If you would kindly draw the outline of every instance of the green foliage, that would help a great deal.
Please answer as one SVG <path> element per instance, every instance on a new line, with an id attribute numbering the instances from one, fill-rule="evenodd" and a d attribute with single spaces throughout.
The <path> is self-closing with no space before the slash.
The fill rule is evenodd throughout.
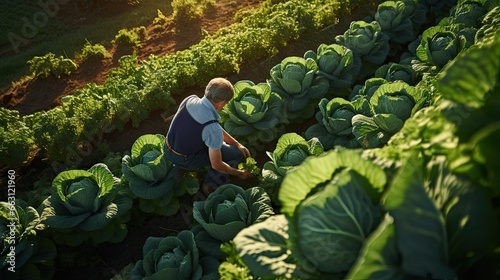
<path id="1" fill-rule="evenodd" d="M 68 58 L 64 58 L 63 56 L 56 57 L 53 53 L 50 52 L 43 56 L 36 56 L 27 62 L 30 68 L 31 73 L 36 76 L 42 78 L 48 78 L 51 74 L 56 77 L 60 78 L 62 74 L 70 75 L 74 71 L 78 69 L 78 65 Z"/>
<path id="2" fill-rule="evenodd" d="M 143 259 L 138 261 L 131 273 L 131 279 L 143 279 L 147 278 L 156 279 L 218 279 L 218 269 L 219 263 L 215 258 L 208 256 L 202 257 L 197 247 L 197 243 L 192 232 L 186 230 L 181 232 L 176 236 L 170 236 L 162 238 L 158 237 L 149 237 L 146 241 L 143 247 Z"/>
<path id="3" fill-rule="evenodd" d="M 146 34 L 146 29 L 144 26 L 140 26 L 142 27 L 138 27 L 129 29 L 123 29 L 119 30 L 114 39 L 112 42 L 116 44 L 125 44 L 132 45 L 136 47 L 141 47 L 141 40 L 145 38 Z"/>
<path id="4" fill-rule="evenodd" d="M 255 84 L 250 81 L 243 80 L 234 84 L 235 97 L 226 104 L 220 113 L 223 120 L 224 129 L 230 134 L 244 142 L 248 146 L 254 147 L 274 140 L 282 130 L 277 127 L 284 122 L 282 118 L 283 108 L 282 98 L 276 93 L 271 91 L 271 87 L 266 83 Z"/>
<path id="5" fill-rule="evenodd" d="M 147 213 L 155 213 L 164 216 L 170 216 L 176 214 L 180 205 L 178 197 L 184 194 L 186 190 L 181 182 L 173 180 L 177 170 L 172 162 L 167 159 L 164 154 L 165 136 L 158 134 L 147 134 L 140 137 L 133 143 L 130 155 L 125 155 L 122 160 L 122 170 L 124 179 L 127 181 L 129 189 L 133 195 L 139 198 L 139 203 L 141 210 Z"/>
<path id="6" fill-rule="evenodd" d="M 36 153 L 37 149 L 33 132 L 23 121 L 19 115 L 18 111 L 11 110 L 1 107 L 0 110 L 0 139 L 2 139 L 0 145 L 0 167 L 14 167 L 24 165 L 32 159 Z"/>
<path id="7" fill-rule="evenodd" d="M 355 60 L 353 52 L 348 48 L 344 46 L 336 44 L 327 45 L 322 43 L 318 48 L 316 52 L 310 50 L 304 54 L 304 58 L 311 58 L 316 61 L 318 68 L 318 74 L 329 80 L 330 84 L 330 89 L 339 89 L 351 87 L 354 82 L 355 77 L 358 75 L 361 65 L 359 60 Z"/>
<path id="8" fill-rule="evenodd" d="M 132 206 L 132 201 L 119 186 L 120 181 L 109 170 L 106 165 L 98 163 L 87 170 L 70 170 L 59 173 L 53 181 L 51 196 L 44 201 L 40 207 L 42 224 L 47 228 L 54 231 L 54 241 L 71 246 L 77 246 L 88 240 L 95 244 L 106 242 L 120 242 L 127 236 L 127 229 L 124 223 L 128 221 L 128 212 Z"/>
<path id="9" fill-rule="evenodd" d="M 292 57 L 286 57 L 281 63 L 274 66 L 270 71 L 270 78 L 268 82 L 271 86 L 271 90 L 279 94 L 283 100 L 286 115 L 289 121 L 298 121 L 306 119 L 310 117 L 314 114 L 314 102 L 325 96 L 329 89 L 329 83 L 327 79 L 322 76 L 317 75 L 318 66 L 312 58 Z"/>
<path id="10" fill-rule="evenodd" d="M 286 133 L 279 138 L 274 151 L 272 152 L 266 152 L 271 161 L 267 161 L 262 168 L 262 176 L 264 180 L 275 185 L 279 185 L 287 173 L 293 170 L 303 162 L 308 156 L 317 156 L 323 153 L 323 145 L 319 142 L 317 138 L 313 138 L 308 141 L 296 133 Z"/>
<path id="11" fill-rule="evenodd" d="M 100 44 L 96 44 L 92 45 L 89 41 L 87 41 L 81 50 L 77 57 L 83 61 L 87 60 L 91 58 L 100 59 L 107 59 L 111 58 L 111 54 L 108 52 L 104 46 Z"/>
<path id="12" fill-rule="evenodd" d="M 214 5 L 216 0 L 172 0 L 170 4 L 173 11 L 172 16 L 175 21 L 182 23 L 188 23 L 194 20 L 199 19 L 206 9 Z"/>
<path id="13" fill-rule="evenodd" d="M 196 201 L 193 205 L 193 216 L 198 224 L 192 230 L 195 234 L 196 241 L 199 248 L 205 254 L 218 258 L 224 258 L 224 255 L 220 249 L 221 244 L 234 238 L 235 235 L 244 228 L 256 223 L 262 222 L 270 216 L 274 214 L 270 198 L 264 190 L 258 187 L 253 187 L 246 190 L 236 185 L 231 184 L 227 184 L 219 187 L 207 197 L 206 201 Z"/>
<path id="14" fill-rule="evenodd" d="M 238 165 L 238 169 L 245 170 L 249 172 L 255 176 L 259 175 L 261 171 L 260 172 L 260 168 L 257 165 L 257 163 L 255 159 L 251 157 L 247 157 L 244 162 L 240 162 Z"/>
<path id="15" fill-rule="evenodd" d="M 40 217 L 37 211 L 22 200 L 9 200 L 8 202 L 0 201 L 0 235 L 1 239 L 0 252 L 0 266 L 2 279 L 51 279 L 54 274 L 54 259 L 56 255 L 56 247 L 50 239 L 44 237 L 39 231 L 40 221 Z"/>

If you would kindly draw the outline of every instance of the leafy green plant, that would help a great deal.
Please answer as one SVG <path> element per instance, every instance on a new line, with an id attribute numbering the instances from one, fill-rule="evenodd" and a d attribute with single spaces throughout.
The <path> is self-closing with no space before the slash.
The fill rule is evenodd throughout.
<path id="1" fill-rule="evenodd" d="M 2 279 L 51 279 L 54 274 L 54 259 L 57 253 L 56 247 L 52 241 L 39 232 L 40 217 L 36 209 L 28 205 L 25 201 L 17 199 L 8 202 L 0 201 L 0 238 L 2 239 L 0 245 L 0 266 Z"/>
<path id="2" fill-rule="evenodd" d="M 274 213 L 269 196 L 262 188 L 254 187 L 245 190 L 239 186 L 231 184 L 227 184 L 219 187 L 207 197 L 206 201 L 196 201 L 193 205 L 193 216 L 198 224 L 192 230 L 195 234 L 196 242 L 200 250 L 206 254 L 218 258 L 222 258 L 225 256 L 220 249 L 221 244 L 234 238 L 235 235 L 244 228 L 256 223 L 262 222 Z"/>
<path id="3" fill-rule="evenodd" d="M 345 275 L 356 260 L 364 241 L 377 226 L 382 215 L 378 202 L 386 182 L 386 176 L 382 169 L 368 160 L 363 160 L 357 152 L 352 150 L 330 151 L 318 157 L 310 157 L 294 171 L 287 174 L 283 182 L 279 196 L 282 205 L 281 210 L 282 214 L 242 230 L 234 239 L 236 250 L 253 275 L 259 277 L 296 277 L 302 279 L 340 279 Z"/>
<path id="4" fill-rule="evenodd" d="M 13 167 L 20 166 L 29 162 L 33 158 L 37 151 L 37 147 L 35 143 L 33 132 L 23 121 L 20 116 L 18 111 L 10 110 L 1 106 L 0 111 L 0 139 L 2 139 L 0 143 L 0 167 Z"/>
<path id="5" fill-rule="evenodd" d="M 422 158 L 413 156 L 408 159 L 392 182 L 389 190 L 381 200 L 387 213 L 384 220 L 377 229 L 367 240 L 360 256 L 347 277 L 355 279 L 368 279 L 374 276 L 395 278 L 408 277 L 430 277 L 436 279 L 448 279 L 462 277 L 483 260 L 493 255 L 495 248 L 499 243 L 499 234 L 498 227 L 495 223 L 491 204 L 484 192 L 469 182 L 449 172 L 446 167 L 447 163 L 444 157 L 434 157 L 425 169 Z M 493 275 L 486 276 L 491 269 L 482 264 L 482 268 L 472 274 L 487 279 Z"/>
<path id="6" fill-rule="evenodd" d="M 202 257 L 197 247 L 197 243 L 192 232 L 185 230 L 180 232 L 177 236 L 157 237 L 149 237 L 146 241 L 143 247 L 143 259 L 138 261 L 130 274 L 130 279 L 197 279 L 219 279 L 218 271 L 219 261 L 212 257 L 208 256 Z"/>
<path id="7" fill-rule="evenodd" d="M 143 26 L 139 27 L 138 27 L 130 29 L 123 29 L 119 30 L 112 42 L 116 44 L 125 44 L 132 45 L 136 47 L 141 47 L 141 41 L 146 35 L 146 28 Z"/>
<path id="8" fill-rule="evenodd" d="M 374 78 L 383 78 L 389 82 L 398 81 L 402 81 L 412 86 L 416 85 L 417 81 L 416 73 L 410 65 L 390 62 L 379 67 L 375 72 Z"/>
<path id="9" fill-rule="evenodd" d="M 271 87 L 266 83 L 255 84 L 251 81 L 243 80 L 234 84 L 235 96 L 226 105 L 220 113 L 223 120 L 224 129 L 230 134 L 244 142 L 247 145 L 254 146 L 274 140 L 278 135 L 281 130 L 276 127 L 283 123 L 282 116 L 282 108 L 283 104 L 281 96 L 271 91 Z"/>
<path id="10" fill-rule="evenodd" d="M 361 21 L 352 21 L 348 30 L 342 35 L 337 35 L 335 38 L 336 43 L 343 45 L 352 50 L 356 59 L 361 59 L 361 63 L 362 65 L 361 70 L 356 79 L 360 79 L 372 74 L 378 66 L 382 65 L 388 56 L 390 49 L 389 41 L 390 37 L 382 31 L 380 24 L 376 21 L 369 22 Z"/>
<path id="11" fill-rule="evenodd" d="M 256 176 L 260 174 L 260 169 L 257 165 L 257 163 L 255 159 L 251 157 L 247 157 L 244 162 L 240 162 L 238 165 L 238 169 L 245 170 L 246 170 Z"/>
<path id="12" fill-rule="evenodd" d="M 352 102 L 346 100 L 342 98 L 334 98 L 330 100 L 324 98 L 319 102 L 318 106 L 320 110 L 316 115 L 316 119 L 318 123 L 313 125 L 306 130 L 305 135 L 306 139 L 312 139 L 316 137 L 321 143 L 326 151 L 336 146 L 341 146 L 351 148 L 356 148 L 360 146 L 352 132 L 353 131 L 352 120 L 356 114 L 370 114 L 370 107 L 367 99 L 359 98 Z"/>
<path id="13" fill-rule="evenodd" d="M 29 66 L 31 73 L 36 76 L 42 78 L 48 78 L 51 74 L 56 77 L 60 78 L 62 74 L 70 75 L 73 71 L 77 70 L 78 66 L 72 59 L 66 58 L 62 56 L 56 57 L 54 53 L 50 52 L 43 56 L 36 56 L 26 62 Z"/>
<path id="14" fill-rule="evenodd" d="M 402 81 L 395 81 L 397 82 L 386 83 L 378 87 L 369 101 L 373 115 L 366 115 L 358 114 L 352 117 L 352 132 L 360 145 L 365 148 L 371 148 L 378 147 L 387 143 L 391 136 L 397 132 L 402 128 L 404 123 L 412 114 L 422 106 L 422 103 L 425 99 L 418 90 Z"/>
<path id="15" fill-rule="evenodd" d="M 277 93 L 282 97 L 288 120 L 293 121 L 306 119 L 314 114 L 314 101 L 319 99 L 325 96 L 329 89 L 329 83 L 327 79 L 321 76 L 317 75 L 318 66 L 312 58 L 292 57 L 284 58 L 281 63 L 274 66 L 270 71 L 270 78 L 268 82 L 271 86 L 272 91 Z"/>
<path id="16" fill-rule="evenodd" d="M 96 44 L 92 45 L 89 41 L 87 41 L 81 50 L 77 57 L 83 61 L 87 60 L 91 58 L 102 59 L 107 59 L 111 58 L 111 54 L 108 52 L 104 46 L 100 44 Z"/>
<path id="17" fill-rule="evenodd" d="M 296 133 L 286 133 L 279 138 L 274 151 L 272 152 L 266 152 L 271 161 L 267 161 L 262 168 L 262 176 L 265 181 L 275 184 L 280 184 L 287 173 L 293 170 L 303 162 L 308 156 L 317 156 L 323 153 L 323 145 L 319 142 L 317 138 L 313 138 L 308 141 Z"/>
<path id="18" fill-rule="evenodd" d="M 316 61 L 318 68 L 318 74 L 329 80 L 330 84 L 330 90 L 335 89 L 339 89 L 351 87 L 354 82 L 354 80 L 360 70 L 361 65 L 359 60 L 355 60 L 352 51 L 346 47 L 341 45 L 335 44 L 325 45 L 327 44 L 322 44 L 318 47 L 317 52 L 310 50 L 304 54 L 304 58 L 311 58 Z"/>
<path id="19" fill-rule="evenodd" d="M 147 134 L 138 138 L 131 147 L 131 154 L 123 156 L 122 165 L 123 178 L 127 181 L 129 189 L 134 196 L 138 198 L 141 211 L 148 213 L 155 213 L 164 216 L 170 216 L 176 213 L 180 206 L 178 198 L 186 192 L 186 185 L 179 180 L 174 180 L 177 170 L 172 162 L 166 158 L 164 154 L 165 136 L 158 134 Z M 191 185 L 188 189 L 193 193 Z M 194 193 L 198 189 L 194 186 Z"/>
<path id="20" fill-rule="evenodd" d="M 132 201 L 121 187 L 119 179 L 115 177 L 104 164 L 97 163 L 88 170 L 70 170 L 61 172 L 54 178 L 52 186 L 52 194 L 40 205 L 41 217 L 41 223 L 48 229 L 53 230 L 54 240 L 58 243 L 74 246 L 79 245 L 86 241 L 90 241 L 94 244 L 106 242 L 120 242 L 125 238 L 128 232 L 125 223 L 129 218 L 128 212 L 132 206 Z"/>

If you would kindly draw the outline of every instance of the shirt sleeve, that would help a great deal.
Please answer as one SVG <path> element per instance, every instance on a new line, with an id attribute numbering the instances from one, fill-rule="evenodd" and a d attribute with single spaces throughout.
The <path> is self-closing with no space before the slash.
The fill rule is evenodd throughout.
<path id="1" fill-rule="evenodd" d="M 203 141 L 207 147 L 216 150 L 221 149 L 223 142 L 223 134 L 222 130 L 221 125 L 217 123 L 213 123 L 206 126 L 204 128 L 202 132 L 202 137 Z"/>

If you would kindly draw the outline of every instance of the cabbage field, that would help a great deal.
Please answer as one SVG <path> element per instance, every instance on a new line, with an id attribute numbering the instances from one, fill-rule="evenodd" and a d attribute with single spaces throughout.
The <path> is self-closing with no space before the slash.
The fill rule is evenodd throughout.
<path id="1" fill-rule="evenodd" d="M 5 172 L 6 199 L 0 203 L 0 222 L 2 279 L 52 279 L 61 260 L 70 250 L 90 251 L 114 244 L 124 244 L 145 217 L 161 217 L 165 221 L 185 221 L 187 225 L 165 234 L 146 237 L 140 255 L 106 278 L 118 279 L 500 279 L 500 119 L 500 0 L 413 0 L 377 1 L 371 14 L 353 21 L 328 42 L 319 42 L 315 48 L 283 58 L 269 69 L 263 82 L 244 78 L 234 81 L 235 97 L 220 111 L 222 127 L 251 150 L 253 156 L 238 165 L 256 175 L 251 181 L 233 180 L 206 197 L 200 193 L 200 181 L 207 170 L 202 169 L 177 175 L 176 166 L 165 157 L 163 133 L 143 133 L 124 153 L 110 153 L 85 167 L 81 153 L 92 149 L 90 141 L 143 124 L 150 112 L 162 108 L 175 113 L 177 93 L 189 87 L 203 87 L 210 78 L 238 73 L 243 64 L 253 61 L 269 62 L 282 47 L 334 24 L 362 1 L 264 1 L 257 10 L 239 16 L 241 20 L 185 50 L 139 62 L 136 55 L 125 55 L 103 85 L 91 84 L 62 99 L 62 106 L 20 117 L 18 111 L 0 108 L 1 166 Z M 15 171 L 34 160 L 35 153 L 43 153 L 57 175 L 50 179 L 50 187 L 15 195 Z"/>

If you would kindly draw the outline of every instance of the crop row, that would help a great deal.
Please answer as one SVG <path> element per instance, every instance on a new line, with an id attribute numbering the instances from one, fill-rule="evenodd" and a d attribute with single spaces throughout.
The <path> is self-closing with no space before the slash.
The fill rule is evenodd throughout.
<path id="1" fill-rule="evenodd" d="M 461 1 L 435 25 L 418 32 L 427 23 L 416 20 L 422 9 L 429 13 L 438 7 L 414 1 L 387 1 L 379 5 L 373 21 L 354 21 L 346 32 L 336 38 L 337 44 L 319 46 L 317 52 L 309 51 L 302 57 L 288 57 L 273 68 L 267 83 L 255 84 L 249 80 L 235 83 L 236 97 L 221 111 L 225 128 L 249 144 L 260 145 L 279 137 L 275 150 L 267 153 L 271 160 L 262 167 L 260 186 L 246 189 L 230 184 L 222 186 L 204 200 L 193 204 L 194 227 L 167 238 L 151 237 L 145 243 L 141 260 L 136 263 L 129 275 L 132 280 L 147 277 L 247 279 L 270 278 L 323 279 L 361 279 L 413 277 L 447 279 L 467 279 L 468 275 L 488 277 L 498 272 L 489 264 L 498 261 L 498 205 L 491 204 L 500 197 L 497 159 L 494 153 L 500 130 L 495 109 L 500 103 L 498 88 L 500 39 L 498 29 L 500 8 L 497 2 Z M 86 170 L 62 171 L 53 181 L 52 193 L 37 209 L 20 203 L 15 209 L 28 227 L 21 230 L 33 233 L 33 228 L 50 230 L 56 242 L 72 246 L 84 243 L 119 242 L 125 238 L 130 214 L 137 211 L 169 216 L 179 211 L 179 201 L 186 193 L 193 195 L 198 189 L 197 180 L 189 174 L 176 179 L 176 169 L 163 155 L 164 135 L 143 135 L 132 145 L 130 154 L 121 158 L 121 169 L 112 172 L 105 164 L 99 163 Z M 283 133 L 282 127 L 293 125 L 316 114 L 318 122 L 303 133 Z M 402 42 L 397 32 L 409 19 L 412 25 L 420 22 L 413 35 Z M 409 52 L 399 53 L 400 62 L 383 63 L 396 58 L 397 51 L 408 45 Z M 44 256 L 55 255 L 55 247 L 44 240 L 49 253 Z M 10 206 L 4 203 L 1 216 L 8 216 Z M 365 80 L 364 85 L 353 86 L 359 80 Z M 272 205 L 280 207 L 278 215 Z"/>
<path id="2" fill-rule="evenodd" d="M 62 170 L 79 165 L 84 157 L 91 152 L 93 139 L 102 139 L 102 135 L 116 130 L 122 131 L 126 123 L 131 122 L 134 128 L 154 110 L 160 108 L 166 109 L 173 105 L 172 95 L 181 92 L 189 86 L 205 84 L 215 73 L 224 76 L 238 71 L 241 63 L 267 57 L 289 41 L 298 39 L 300 35 L 317 29 L 337 20 L 350 7 L 356 5 L 355 1 L 316 1 L 306 2 L 293 0 L 274 4 L 267 2 L 257 10 L 242 17 L 241 21 L 219 31 L 212 36 L 205 34 L 205 38 L 198 44 L 184 51 L 161 57 L 153 56 L 139 64 L 135 55 L 124 56 L 120 60 L 120 67 L 112 71 L 109 77 L 103 85 L 88 84 L 85 88 L 78 90 L 60 106 L 48 111 L 43 111 L 21 117 L 17 111 L 1 108 L 0 117 L 2 144 L 0 166 L 14 168 L 30 162 L 37 154 L 51 162 L 56 170 Z"/>

